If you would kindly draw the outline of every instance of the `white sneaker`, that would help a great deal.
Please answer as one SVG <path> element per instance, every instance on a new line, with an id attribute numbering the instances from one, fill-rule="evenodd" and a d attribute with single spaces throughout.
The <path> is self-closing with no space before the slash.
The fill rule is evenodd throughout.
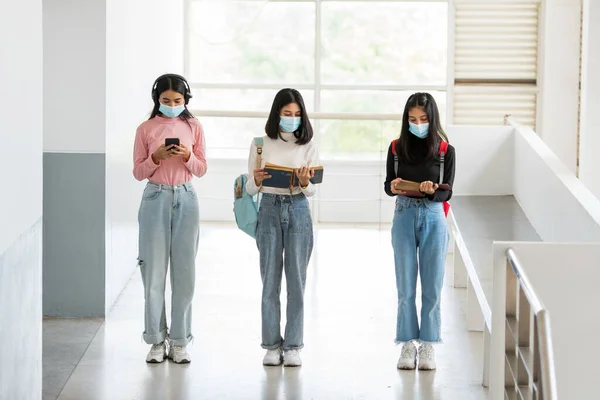
<path id="1" fill-rule="evenodd" d="M 167 355 L 166 346 L 165 342 L 160 343 L 152 345 L 151 349 L 147 356 L 146 361 L 148 363 L 162 363 L 165 359 Z"/>
<path id="2" fill-rule="evenodd" d="M 282 351 L 281 347 L 278 347 L 278 348 L 270 350 L 267 351 L 263 359 L 263 365 L 268 366 L 277 366 L 281 365 L 282 361 Z"/>
<path id="3" fill-rule="evenodd" d="M 175 363 L 180 364 L 189 363 L 191 362 L 191 358 L 189 354 L 184 346 L 170 346 L 168 357 L 170 359 Z"/>
<path id="4" fill-rule="evenodd" d="M 428 343 L 422 343 L 418 351 L 419 363 L 419 370 L 435 370 L 436 368 L 435 355 L 434 346 Z"/>
<path id="5" fill-rule="evenodd" d="M 403 344 L 400 357 L 397 364 L 397 369 L 408 370 L 414 370 L 416 366 L 417 348 L 416 350 L 415 344 L 411 341 L 412 342 L 407 342 Z"/>
<path id="6" fill-rule="evenodd" d="M 284 366 L 289 367 L 298 367 L 302 365 L 302 361 L 299 352 L 299 350 L 289 350 L 284 352 Z"/>

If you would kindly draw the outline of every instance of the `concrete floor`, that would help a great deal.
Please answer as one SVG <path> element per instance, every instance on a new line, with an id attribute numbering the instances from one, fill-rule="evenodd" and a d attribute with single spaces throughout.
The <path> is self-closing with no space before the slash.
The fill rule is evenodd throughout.
<path id="1" fill-rule="evenodd" d="M 43 400 L 53 400 L 57 398 L 88 348 L 93 339 L 103 323 L 103 319 L 65 319 L 45 318 L 43 324 Z"/>
<path id="2" fill-rule="evenodd" d="M 143 328 L 143 296 L 141 279 L 137 272 L 87 349 L 58 398 L 62 400 L 179 399 L 429 399 L 472 400 L 487 399 L 487 390 L 481 387 L 482 361 L 482 334 L 467 332 L 463 307 L 466 291 L 449 287 L 450 278 L 445 284 L 442 311 L 444 345 L 437 346 L 438 370 L 434 372 L 398 371 L 395 366 L 400 349 L 393 344 L 396 309 L 396 296 L 389 228 L 319 227 L 316 231 L 316 245 L 308 276 L 306 297 L 304 366 L 300 368 L 263 367 L 261 363 L 264 352 L 260 347 L 260 301 L 261 285 L 258 267 L 258 253 L 252 240 L 232 227 L 220 225 L 204 225 L 201 234 L 194 313 L 195 342 L 189 348 L 193 361 L 188 365 L 163 364 L 150 366 L 144 362 L 149 347 L 140 341 Z M 58 338 L 47 337 L 44 342 L 49 344 Z"/>

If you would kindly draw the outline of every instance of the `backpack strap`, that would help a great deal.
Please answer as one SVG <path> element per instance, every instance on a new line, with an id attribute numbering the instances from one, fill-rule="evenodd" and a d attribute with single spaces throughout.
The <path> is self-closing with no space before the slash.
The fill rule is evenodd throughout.
<path id="1" fill-rule="evenodd" d="M 258 137 L 254 138 L 254 140 L 255 145 L 256 143 L 257 149 L 257 162 L 258 168 L 261 168 L 262 162 L 263 141 L 263 137 Z M 243 180 L 242 176 L 240 176 L 237 181 L 236 192 L 236 198 L 241 198 L 243 193 L 243 186 L 245 183 Z M 253 179 L 252 177 L 248 176 L 248 179 Z"/>
<path id="2" fill-rule="evenodd" d="M 441 139 L 438 153 L 440 157 L 440 175 L 439 184 L 443 184 L 444 174 L 444 168 L 445 156 L 447 153 L 448 146 L 448 142 Z M 398 164 L 399 162 L 396 148 L 398 139 L 392 141 L 391 146 L 392 153 L 394 157 L 394 171 L 396 178 L 398 175 Z"/>
<path id="3" fill-rule="evenodd" d="M 257 148 L 257 168 L 261 169 L 262 165 L 263 142 L 263 137 L 255 137 L 254 140 L 255 143 Z M 262 191 L 262 185 L 259 191 L 259 192 Z M 254 179 L 253 177 L 249 177 L 249 179 Z"/>
<path id="4" fill-rule="evenodd" d="M 445 166 L 444 168 L 445 157 L 448 147 L 448 142 L 441 140 L 440 143 L 439 151 L 440 161 L 440 175 L 439 184 L 443 183 L 444 176 L 444 172 Z"/>
<path id="5" fill-rule="evenodd" d="M 392 141 L 391 146 L 392 153 L 394 157 L 394 172 L 396 177 L 398 177 L 398 165 L 399 161 L 396 149 L 398 139 Z"/>
<path id="6" fill-rule="evenodd" d="M 241 176 L 239 176 L 237 180 L 235 192 L 235 198 L 241 198 L 243 194 L 243 183 L 244 185 L 243 177 Z"/>
<path id="7" fill-rule="evenodd" d="M 257 168 L 261 168 L 262 164 L 263 141 L 263 137 L 257 137 L 253 139 L 255 143 L 257 148 Z"/>

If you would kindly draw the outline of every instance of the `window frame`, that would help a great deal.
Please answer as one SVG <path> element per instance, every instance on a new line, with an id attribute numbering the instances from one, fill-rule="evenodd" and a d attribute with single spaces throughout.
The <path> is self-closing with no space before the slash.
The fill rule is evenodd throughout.
<path id="1" fill-rule="evenodd" d="M 381 84 L 325 84 L 321 83 L 322 45 L 322 4 L 328 2 L 365 2 L 365 0 L 245 0 L 247 1 L 281 3 L 311 3 L 315 4 L 314 84 L 287 82 L 286 87 L 293 87 L 299 90 L 314 90 L 314 111 L 309 113 L 317 131 L 320 127 L 319 120 L 327 119 L 346 120 L 402 120 L 401 109 L 398 114 L 380 113 L 334 113 L 321 111 L 321 92 L 325 90 L 336 90 L 359 91 L 364 90 L 401 92 L 402 91 L 435 91 L 444 93 L 447 101 L 446 120 L 452 113 L 448 97 L 453 82 L 451 74 L 447 73 L 445 85 L 429 85 L 409 84 L 405 85 Z M 189 82 L 191 90 L 215 89 L 278 90 L 282 88 L 282 84 L 272 83 L 247 83 L 193 82 Z M 257 118 L 267 118 L 269 110 L 261 111 L 193 109 L 194 115 L 208 117 Z M 191 70 L 190 27 L 190 4 L 200 0 L 184 0 L 184 75 L 188 77 Z M 378 2 L 399 3 L 446 3 L 448 7 L 448 15 L 450 15 L 451 0 L 377 0 Z M 448 73 L 452 69 L 450 65 L 450 52 L 447 50 L 448 62 Z M 448 50 L 450 49 L 449 36 L 448 37 Z"/>

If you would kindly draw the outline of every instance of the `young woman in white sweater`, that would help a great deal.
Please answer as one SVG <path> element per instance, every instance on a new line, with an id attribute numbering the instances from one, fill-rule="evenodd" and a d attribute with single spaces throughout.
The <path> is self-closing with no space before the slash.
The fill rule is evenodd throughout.
<path id="1" fill-rule="evenodd" d="M 313 247 L 313 230 L 311 214 L 307 197 L 315 195 L 316 187 L 309 180 L 314 174 L 314 167 L 319 165 L 318 150 L 312 141 L 313 131 L 301 94 L 295 89 L 283 89 L 275 97 L 265 129 L 267 135 L 263 138 L 262 165 L 257 167 L 257 147 L 253 140 L 250 150 L 249 163 L 249 177 L 246 190 L 251 195 L 261 192 L 256 241 L 260 254 L 260 268 L 263 285 L 262 298 L 262 347 L 268 351 L 263 360 L 264 365 L 277 366 L 283 362 L 285 366 L 300 366 L 302 362 L 299 353 L 303 347 L 304 293 L 307 269 Z M 266 181 L 271 177 L 263 170 L 266 163 L 295 168 L 300 186 L 283 189 L 268 187 Z M 287 286 L 287 321 L 284 336 L 280 333 L 281 304 L 280 299 L 282 273 L 285 269 Z"/>

